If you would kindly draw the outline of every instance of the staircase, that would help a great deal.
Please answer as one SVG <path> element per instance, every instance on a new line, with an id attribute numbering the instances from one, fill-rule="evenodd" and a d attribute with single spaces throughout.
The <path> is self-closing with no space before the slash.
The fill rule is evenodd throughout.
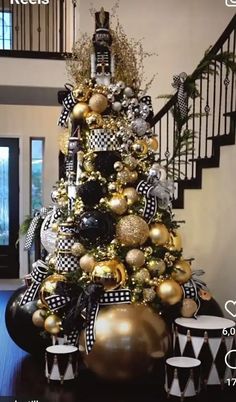
<path id="1" fill-rule="evenodd" d="M 202 172 L 204 168 L 219 167 L 221 146 L 235 144 L 236 130 L 236 73 L 226 68 L 223 63 L 221 64 L 214 62 L 213 72 L 208 70 L 207 74 L 201 76 L 196 82 L 199 92 L 199 97 L 195 98 L 188 98 L 188 105 L 191 109 L 192 118 L 186 123 L 185 128 L 190 130 L 195 133 L 191 141 L 191 153 L 186 147 L 169 163 L 172 157 L 175 146 L 175 135 L 176 121 L 172 113 L 173 108 L 177 105 L 177 92 L 155 116 L 152 121 L 152 126 L 159 139 L 159 159 L 163 165 L 169 165 L 168 169 L 175 172 L 176 191 L 173 203 L 173 208 L 179 209 L 184 207 L 184 189 L 202 189 Z M 214 46 L 210 50 L 209 54 L 213 56 L 221 54 L 226 51 L 233 53 L 236 57 L 236 16 L 235 14 L 229 24 Z"/>

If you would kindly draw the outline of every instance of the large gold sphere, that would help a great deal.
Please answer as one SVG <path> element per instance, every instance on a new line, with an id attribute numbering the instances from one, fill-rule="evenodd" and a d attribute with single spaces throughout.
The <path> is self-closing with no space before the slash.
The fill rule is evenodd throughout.
<path id="1" fill-rule="evenodd" d="M 181 315 L 186 318 L 190 318 L 193 317 L 196 312 L 198 308 L 197 304 L 194 300 L 190 298 L 191 299 L 183 299 L 183 301 L 181 311 Z"/>
<path id="2" fill-rule="evenodd" d="M 121 218 L 117 225 L 116 230 L 116 235 L 117 239 L 121 245 L 126 246 L 138 246 L 144 244 L 147 239 L 149 235 L 149 228 L 147 223 L 141 217 L 134 215 L 128 215 Z"/>
<path id="3" fill-rule="evenodd" d="M 128 205 L 125 197 L 124 196 L 124 195 L 117 193 L 115 193 L 109 201 L 109 203 L 108 204 L 112 212 L 113 212 L 118 215 L 123 215 L 126 211 L 128 207 Z"/>
<path id="4" fill-rule="evenodd" d="M 77 256 L 75 257 L 79 257 L 85 253 L 85 246 L 84 248 L 83 244 L 79 243 L 74 243 L 72 247 L 71 246 L 71 251 L 72 255 Z"/>
<path id="5" fill-rule="evenodd" d="M 95 258 L 91 255 L 89 254 L 85 254 L 85 255 L 81 257 L 79 262 L 80 266 L 80 267 L 84 272 L 88 273 L 92 272 L 93 269 L 96 263 L 96 262 Z"/>
<path id="6" fill-rule="evenodd" d="M 192 274 L 191 266 L 190 265 L 187 261 L 183 260 L 179 260 L 175 262 L 173 267 L 173 271 L 171 275 L 174 280 L 181 284 L 187 283 L 190 278 L 191 278 Z"/>
<path id="7" fill-rule="evenodd" d="M 160 223 L 154 223 L 156 224 L 151 225 L 150 233 L 150 237 L 153 243 L 157 245 L 163 245 L 167 242 L 169 238 L 169 234 L 168 230 L 164 224 Z"/>
<path id="8" fill-rule="evenodd" d="M 44 323 L 44 327 L 46 331 L 53 335 L 57 335 L 61 330 L 62 329 L 61 327 L 62 321 L 61 323 L 61 318 L 55 314 L 50 314 L 46 319 Z"/>
<path id="9" fill-rule="evenodd" d="M 54 295 L 56 293 L 56 289 L 58 282 L 65 282 L 66 280 L 65 276 L 61 274 L 55 274 L 48 276 L 42 283 L 41 288 L 40 286 L 39 296 L 41 301 L 44 306 L 48 308 L 48 306 L 47 302 L 45 298 L 48 296 Z"/>
<path id="10" fill-rule="evenodd" d="M 143 266 L 145 262 L 145 258 L 144 254 L 141 250 L 137 249 L 131 249 L 126 255 L 125 259 L 128 265 L 129 265 L 135 268 L 139 268 Z"/>
<path id="11" fill-rule="evenodd" d="M 128 206 L 131 206 L 136 203 L 139 199 L 139 195 L 136 190 L 136 189 L 132 187 L 128 187 L 123 190 L 123 195 L 126 197 Z"/>
<path id="12" fill-rule="evenodd" d="M 90 111 L 90 109 L 87 103 L 83 102 L 79 102 L 74 106 L 71 114 L 71 118 L 74 120 L 78 121 L 84 119 L 89 111 Z"/>
<path id="13" fill-rule="evenodd" d="M 177 251 L 181 251 L 182 247 L 182 240 L 181 236 L 178 231 L 175 230 L 174 232 L 170 232 L 169 234 L 169 238 L 167 244 L 164 246 L 171 252 Z"/>
<path id="14" fill-rule="evenodd" d="M 166 279 L 159 286 L 158 285 L 156 290 L 158 295 L 162 302 L 172 305 L 176 304 L 177 303 L 182 299 L 183 293 L 181 286 L 174 280 L 172 279 Z"/>
<path id="15" fill-rule="evenodd" d="M 147 307 L 133 304 L 129 305 L 115 306 L 104 308 L 99 312 L 95 326 L 96 339 L 92 349 L 88 354 L 83 353 L 83 358 L 87 367 L 105 380 L 129 380 L 146 374 L 152 367 L 155 358 L 159 358 L 164 357 L 169 348 L 169 336 L 166 325 L 162 318 Z M 80 338 L 80 344 L 84 350 L 84 332 Z"/>
<path id="16" fill-rule="evenodd" d="M 96 283 L 102 284 L 105 290 L 107 291 L 116 289 L 125 284 L 126 277 L 124 265 L 118 261 L 114 259 L 114 260 L 103 261 L 96 263 L 96 264 L 92 272 L 92 280 Z"/>
<path id="17" fill-rule="evenodd" d="M 93 94 L 89 101 L 89 106 L 91 109 L 93 111 L 97 113 L 103 113 L 106 109 L 108 105 L 108 102 L 107 97 L 101 94 Z"/>
<path id="18" fill-rule="evenodd" d="M 41 328 L 45 327 L 44 326 L 46 311 L 42 309 L 39 309 L 35 311 L 32 316 L 32 321 L 35 326 Z"/>

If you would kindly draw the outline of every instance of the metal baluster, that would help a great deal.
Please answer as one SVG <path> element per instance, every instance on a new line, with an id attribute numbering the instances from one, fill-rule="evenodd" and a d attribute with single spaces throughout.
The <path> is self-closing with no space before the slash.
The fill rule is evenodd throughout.
<path id="1" fill-rule="evenodd" d="M 236 107 L 236 100 L 234 95 L 235 83 L 235 72 L 232 71 L 232 77 L 231 94 L 231 99 L 230 112 L 235 111 Z M 232 51 L 235 56 L 236 54 L 236 29 L 234 30 L 233 39 L 233 47 Z M 235 103 L 234 101 L 235 99 Z"/>
<path id="2" fill-rule="evenodd" d="M 23 7 L 24 7 L 23 5 L 19 5 L 20 9 L 20 34 L 21 41 L 20 50 L 23 50 L 23 32 L 24 34 L 23 27 Z"/>
<path id="3" fill-rule="evenodd" d="M 64 49 L 63 49 L 66 53 L 67 49 L 67 4 L 69 3 L 65 2 L 64 3 L 64 13 L 65 17 L 64 26 Z"/>
<path id="4" fill-rule="evenodd" d="M 195 164 L 195 115 L 196 101 L 194 96 L 193 98 L 193 108 L 192 127 L 192 133 L 193 131 L 192 140 L 192 160 L 191 173 L 191 177 L 194 178 L 195 174 L 194 170 Z"/>
<path id="5" fill-rule="evenodd" d="M 176 144 L 176 132 L 175 134 L 176 127 L 175 120 L 174 116 L 176 112 L 176 105 L 174 105 L 174 109 L 173 122 L 173 152 L 174 152 Z M 172 165 L 173 173 L 173 177 L 175 177 L 175 158 L 173 158 Z M 179 169 L 178 170 L 179 172 Z"/>
<path id="6" fill-rule="evenodd" d="M 224 113 L 227 113 L 228 97 L 228 87 L 230 83 L 228 75 L 229 75 L 229 72 L 227 68 L 226 69 L 226 75 L 224 80 L 225 92 L 225 98 Z M 227 116 L 224 116 L 224 134 L 227 134 Z M 227 52 L 229 52 L 230 48 L 230 36 L 227 41 Z"/>
<path id="7" fill-rule="evenodd" d="M 63 53 L 63 33 L 64 29 L 63 24 L 64 20 L 63 15 L 63 6 L 64 0 L 60 0 L 59 9 L 59 49 L 60 53 Z"/>
<path id="8" fill-rule="evenodd" d="M 49 24 L 50 26 L 49 21 L 49 11 L 50 3 L 46 5 L 45 6 L 45 50 L 48 51 L 49 51 Z"/>
<path id="9" fill-rule="evenodd" d="M 185 175 L 184 179 L 187 179 L 188 177 L 188 148 L 186 144 L 185 153 Z M 187 99 L 187 107 L 189 110 L 189 96 Z M 187 119 L 186 126 L 187 131 L 189 128 L 188 120 Z"/>
<path id="10" fill-rule="evenodd" d="M 199 131 L 198 135 L 199 139 L 198 148 L 198 158 L 201 158 L 201 148 L 202 132 L 202 75 L 200 78 L 200 88 L 199 105 L 200 109 L 199 124 Z"/>
<path id="11" fill-rule="evenodd" d="M 32 22 L 33 21 L 32 14 L 32 6 L 33 5 L 29 4 L 29 50 L 32 51 L 33 43 L 33 31 L 32 33 L 33 29 Z"/>
<path id="12" fill-rule="evenodd" d="M 162 119 L 160 119 L 159 122 L 159 137 L 158 135 L 159 143 L 159 157 L 160 161 L 162 158 Z"/>
<path id="13" fill-rule="evenodd" d="M 216 84 L 217 68 L 217 64 L 215 60 L 214 65 L 214 73 L 213 90 L 213 103 L 212 120 L 212 137 L 216 136 L 215 135 L 215 123 L 216 105 Z"/>
<path id="14" fill-rule="evenodd" d="M 38 5 L 38 30 L 37 28 L 38 34 L 38 51 L 41 51 L 41 7 L 42 6 Z"/>
<path id="15" fill-rule="evenodd" d="M 16 33 L 16 42 L 17 44 L 16 49 L 19 50 L 19 19 L 18 10 L 19 10 L 18 6 L 15 6 L 16 18 L 16 28 L 15 26 Z"/>
<path id="16" fill-rule="evenodd" d="M 222 103 L 222 62 L 220 65 L 220 84 L 219 101 L 219 105 L 218 122 L 218 135 L 222 134 L 221 133 L 220 130 L 221 132 L 221 119 L 222 111 L 221 113 Z M 222 46 L 221 48 L 221 54 L 223 51 Z"/>
<path id="17" fill-rule="evenodd" d="M 209 103 L 209 69 L 208 67 L 207 78 L 207 86 L 206 103 L 205 109 L 206 117 L 206 125 L 205 130 L 206 134 L 205 139 L 205 158 L 209 157 L 208 156 L 208 135 L 209 117 L 210 108 Z"/>
<path id="18" fill-rule="evenodd" d="M 24 11 L 23 16 L 24 22 L 23 26 L 24 30 L 23 35 L 23 49 L 26 50 L 26 7 L 24 7 Z"/>
<path id="19" fill-rule="evenodd" d="M 167 131 L 166 142 L 167 140 L 166 146 L 166 150 L 165 155 L 166 159 L 167 171 L 168 174 L 168 168 L 169 154 L 170 156 L 169 151 L 169 112 L 168 110 L 166 114 L 167 124 L 167 129 L 166 133 Z"/>
<path id="20" fill-rule="evenodd" d="M 73 46 L 74 46 L 76 39 L 76 9 L 77 3 L 76 5 L 76 0 L 73 0 Z"/>
<path id="21" fill-rule="evenodd" d="M 55 51 L 54 46 L 54 37 L 56 32 L 55 29 L 55 13 L 54 0 L 51 0 L 53 1 L 49 4 L 51 4 L 52 16 L 52 35 L 51 33 L 52 39 L 52 52 Z"/>
<path id="22" fill-rule="evenodd" d="M 14 50 L 15 43 L 14 38 L 14 26 L 15 16 L 13 10 L 14 5 L 12 4 L 10 4 L 10 8 L 12 19 L 11 35 L 11 48 Z"/>
<path id="23" fill-rule="evenodd" d="M 57 53 L 59 51 L 58 46 L 58 37 L 59 33 L 58 20 L 58 2 L 57 0 L 55 1 L 56 13 L 56 27 L 55 31 L 56 35 L 56 49 L 55 49 Z"/>

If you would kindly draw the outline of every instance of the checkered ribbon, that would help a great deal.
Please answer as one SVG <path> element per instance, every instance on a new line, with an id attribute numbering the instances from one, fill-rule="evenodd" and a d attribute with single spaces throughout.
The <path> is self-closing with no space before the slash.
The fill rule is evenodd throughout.
<path id="1" fill-rule="evenodd" d="M 63 101 L 63 109 L 60 116 L 58 123 L 58 125 L 64 127 L 66 124 L 69 114 L 70 113 L 77 102 L 74 97 L 72 91 L 65 97 L 65 98 Z"/>
<path id="2" fill-rule="evenodd" d="M 48 267 L 43 261 L 39 260 L 33 264 L 33 270 L 31 273 L 32 282 L 31 286 L 27 289 L 22 298 L 19 305 L 23 306 L 27 303 L 32 301 L 35 300 L 37 294 L 40 286 L 43 280 L 47 277 L 48 273 Z"/>
<path id="3" fill-rule="evenodd" d="M 189 299 L 193 299 L 196 303 L 198 307 L 196 312 L 195 312 L 194 316 L 196 319 L 200 306 L 201 302 L 198 293 L 200 289 L 207 289 L 206 284 L 200 280 L 195 277 L 201 275 L 205 272 L 200 270 L 198 271 L 193 272 L 192 279 L 182 285 L 183 295 L 184 293 L 184 298 Z"/>
<path id="4" fill-rule="evenodd" d="M 88 326 L 86 327 L 85 334 L 85 339 L 86 353 L 88 354 L 91 350 L 95 341 L 96 337 L 95 330 L 95 324 L 98 313 L 101 306 L 105 306 L 117 304 L 130 304 L 131 302 L 131 294 L 130 290 L 126 289 L 121 289 L 117 290 L 106 292 L 100 297 L 99 302 L 94 304 L 90 317 L 90 321 Z"/>
<path id="5" fill-rule="evenodd" d="M 48 209 L 43 207 L 43 208 L 40 209 L 40 211 L 36 211 L 28 229 L 25 240 L 24 250 L 27 251 L 31 249 L 36 234 L 36 230 L 41 219 L 44 219 L 48 212 Z"/>
<path id="6" fill-rule="evenodd" d="M 143 180 L 138 184 L 137 188 L 137 192 L 143 196 L 145 197 L 145 203 L 143 215 L 144 217 L 148 222 L 149 223 L 155 215 L 157 211 L 158 201 L 157 202 L 157 197 L 152 195 L 151 193 L 152 191 L 155 187 L 152 185 Z"/>
<path id="7" fill-rule="evenodd" d="M 103 151 L 111 151 L 119 149 L 120 146 L 118 138 L 112 131 L 106 131 L 102 129 L 93 129 L 92 131 L 91 129 L 87 142 L 87 147 L 89 150 L 93 150 L 94 152 Z"/>
<path id="8" fill-rule="evenodd" d="M 173 88 L 177 89 L 178 93 L 177 96 L 178 102 L 178 106 L 180 113 L 182 119 L 185 119 L 187 116 L 188 111 L 187 102 L 187 96 L 184 85 L 187 78 L 187 74 L 184 72 L 182 72 L 182 73 L 173 77 L 173 82 L 172 84 Z"/>
<path id="9" fill-rule="evenodd" d="M 45 300 L 50 310 L 50 311 L 55 312 L 65 307 L 70 301 L 71 300 L 70 297 L 67 297 L 59 295 L 53 295 L 45 298 Z"/>

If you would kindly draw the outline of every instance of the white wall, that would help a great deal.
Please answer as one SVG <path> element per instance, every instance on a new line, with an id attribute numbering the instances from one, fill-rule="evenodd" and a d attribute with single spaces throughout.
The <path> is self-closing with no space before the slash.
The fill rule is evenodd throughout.
<path id="1" fill-rule="evenodd" d="M 60 111 L 60 107 L 52 107 L 8 105 L 0 105 L 0 137 L 14 137 L 19 138 L 20 142 L 20 224 L 24 221 L 25 216 L 30 214 L 30 137 L 45 137 L 44 190 L 44 206 L 50 205 L 50 195 L 52 187 L 58 178 L 58 132 L 57 121 Z M 20 276 L 23 277 L 27 272 L 27 253 L 23 250 L 24 242 L 20 240 Z"/>

